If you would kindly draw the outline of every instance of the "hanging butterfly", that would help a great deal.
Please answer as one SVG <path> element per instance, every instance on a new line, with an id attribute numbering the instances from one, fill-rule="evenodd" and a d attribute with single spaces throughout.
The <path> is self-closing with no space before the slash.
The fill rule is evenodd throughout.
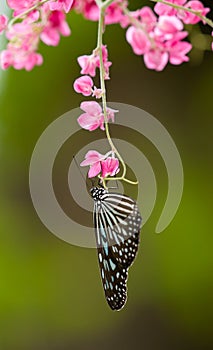
<path id="1" fill-rule="evenodd" d="M 127 284 L 128 270 L 135 259 L 139 243 L 139 236 L 142 224 L 142 219 L 136 202 L 128 196 L 117 193 L 112 193 L 101 187 L 94 187 L 90 190 L 94 203 L 94 223 L 100 270 L 102 281 L 106 299 L 109 305 L 112 310 L 119 310 L 125 305 L 127 298 Z"/>

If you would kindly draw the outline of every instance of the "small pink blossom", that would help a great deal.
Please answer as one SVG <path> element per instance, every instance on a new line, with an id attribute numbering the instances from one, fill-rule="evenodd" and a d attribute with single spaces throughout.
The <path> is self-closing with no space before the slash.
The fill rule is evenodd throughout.
<path id="1" fill-rule="evenodd" d="M 182 41 L 172 40 L 172 41 L 167 43 L 167 46 L 169 46 L 168 53 L 169 51 L 169 59 L 170 63 L 174 65 L 178 65 L 184 62 L 188 62 L 190 57 L 186 56 L 190 50 L 191 50 L 192 46 L 190 43 Z"/>
<path id="2" fill-rule="evenodd" d="M 150 42 L 145 32 L 138 28 L 133 27 L 135 26 L 130 26 L 127 31 L 126 34 L 126 38 L 128 42 L 132 47 L 133 50 L 135 54 L 140 55 L 141 55 L 148 51 L 148 50 L 150 46 Z"/>
<path id="3" fill-rule="evenodd" d="M 80 106 L 80 108 L 86 113 L 81 114 L 79 118 L 78 117 L 78 122 L 81 127 L 87 130 L 92 131 L 100 127 L 103 131 L 104 129 L 104 117 L 103 115 L 101 106 L 96 102 L 92 101 L 87 101 L 89 102 L 82 102 Z"/>
<path id="4" fill-rule="evenodd" d="M 115 176 L 119 171 L 119 163 L 118 159 L 110 157 L 109 156 L 106 160 L 102 160 L 101 162 L 101 166 L 102 172 L 101 176 L 104 178 L 108 176 Z"/>
<path id="5" fill-rule="evenodd" d="M 100 127 L 101 130 L 104 130 L 104 115 L 101 107 L 97 102 L 93 101 L 90 101 L 86 102 L 82 102 L 80 106 L 80 108 L 86 113 L 84 113 L 78 118 L 78 122 L 81 127 L 87 130 L 92 131 Z M 113 122 L 114 120 L 114 113 L 119 112 L 110 108 L 107 108 L 107 119 L 109 122 L 110 118 Z"/>
<path id="6" fill-rule="evenodd" d="M 0 15 L 0 33 L 1 33 L 7 28 L 8 18 L 4 15 Z"/>
<path id="7" fill-rule="evenodd" d="M 41 40 L 47 45 L 52 46 L 56 46 L 59 44 L 60 38 L 60 34 L 64 36 L 69 36 L 71 32 L 69 27 L 66 21 L 66 18 L 64 13 L 60 11 L 54 11 L 49 13 L 48 9 L 47 4 L 44 5 L 47 5 L 42 7 L 42 14 L 43 18 L 46 18 L 46 23 L 44 27 L 40 36 Z"/>
<path id="8" fill-rule="evenodd" d="M 96 68 L 98 68 L 100 67 L 100 63 L 99 52 L 96 50 L 95 49 L 91 55 L 84 55 L 77 58 L 78 62 L 81 68 L 81 74 L 88 74 L 93 77 L 96 75 Z M 102 48 L 103 61 L 104 65 L 105 73 L 105 79 L 109 79 L 109 67 L 110 67 L 112 63 L 109 61 L 108 60 L 108 51 L 106 45 L 103 45 Z"/>
<path id="9" fill-rule="evenodd" d="M 101 171 L 101 161 L 104 160 L 105 156 L 94 150 L 91 150 L 90 152 L 89 150 L 85 156 L 85 160 L 82 162 L 81 162 L 80 166 L 90 166 L 89 172 L 88 173 L 88 177 L 91 178 L 97 176 Z"/>
<path id="10" fill-rule="evenodd" d="M 123 12 L 119 5 L 122 3 L 123 8 L 124 7 L 127 7 L 127 1 L 120 0 L 116 0 L 118 1 L 114 1 L 110 6 L 108 6 L 106 10 L 105 23 L 106 24 L 120 23 L 121 20 L 122 22 L 123 15 L 124 17 Z"/>
<path id="11" fill-rule="evenodd" d="M 94 87 L 92 96 L 96 97 L 96 99 L 98 99 L 102 97 L 103 96 L 103 92 L 102 89 Z"/>
<path id="12" fill-rule="evenodd" d="M 169 56 L 168 52 L 165 52 L 160 49 L 161 48 L 155 48 L 157 49 L 152 49 L 148 52 L 144 54 L 144 62 L 147 67 L 147 68 L 152 69 L 158 71 L 162 71 L 165 67 L 168 62 Z"/>
<path id="13" fill-rule="evenodd" d="M 108 176 L 113 176 L 117 174 L 119 170 L 119 163 L 118 159 L 112 157 L 108 157 L 111 152 L 109 152 L 104 155 L 94 150 L 88 151 L 85 156 L 85 160 L 79 165 L 84 166 L 90 166 L 89 172 L 88 173 L 88 177 L 91 178 L 96 176 L 101 173 L 101 176 L 104 178 Z"/>
<path id="14" fill-rule="evenodd" d="M 49 4 L 49 7 L 51 11 L 65 11 L 67 13 L 69 12 L 73 4 L 73 0 L 58 0 L 56 1 L 51 1 L 47 4 Z"/>
<path id="15" fill-rule="evenodd" d="M 84 95 L 85 96 L 89 96 L 91 95 L 93 91 L 92 89 L 93 85 L 93 81 L 90 76 L 86 75 L 81 77 L 80 77 L 75 80 L 74 85 L 74 90 L 78 93 L 80 93 Z"/>
<path id="16" fill-rule="evenodd" d="M 93 54 L 91 55 L 85 55 L 78 57 L 77 61 L 82 69 L 81 70 L 81 74 L 88 74 L 93 77 L 96 75 L 97 59 L 97 57 Z"/>
<path id="17" fill-rule="evenodd" d="M 193 10 L 199 12 L 202 16 L 206 16 L 206 15 L 210 10 L 209 8 L 205 8 L 203 4 L 199 1 L 190 1 L 185 4 L 185 7 Z M 194 14 L 190 12 L 186 11 L 179 11 L 179 16 L 183 21 L 186 24 L 195 24 L 202 20 L 201 19 L 201 18 Z"/>

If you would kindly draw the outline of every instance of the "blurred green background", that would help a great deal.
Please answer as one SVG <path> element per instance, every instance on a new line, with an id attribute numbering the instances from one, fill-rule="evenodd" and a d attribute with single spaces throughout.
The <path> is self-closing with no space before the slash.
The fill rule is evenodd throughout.
<path id="1" fill-rule="evenodd" d="M 212 138 L 213 116 L 212 97 L 213 55 L 209 52 L 193 51 L 191 63 L 178 66 L 169 66 L 161 73 L 146 70 L 140 57 L 134 55 L 125 40 L 124 30 L 115 25 L 108 27 L 105 38 L 113 64 L 111 70 L 111 79 L 107 84 L 109 101 L 121 102 L 140 107 L 155 116 L 167 129 L 173 138 L 180 152 L 184 168 L 185 184 L 182 202 L 174 219 L 168 228 L 160 235 L 154 234 L 154 229 L 166 197 L 167 181 L 165 168 L 158 152 L 150 146 L 148 141 L 143 140 L 141 148 L 153 165 L 158 183 L 158 194 L 156 207 L 151 218 L 143 228 L 143 239 L 137 259 L 131 270 L 128 282 L 129 298 L 126 307 L 120 312 L 111 312 L 104 299 L 95 250 L 72 246 L 58 239 L 45 228 L 38 218 L 31 201 L 28 184 L 28 174 L 30 158 L 37 140 L 46 127 L 58 117 L 70 109 L 78 107 L 83 98 L 73 92 L 72 83 L 80 74 L 76 60 L 77 56 L 90 53 L 96 43 L 97 24 L 86 21 L 80 16 L 72 14 L 69 20 L 72 30 L 71 38 L 62 38 L 59 46 L 55 48 L 41 46 L 40 50 L 44 57 L 44 65 L 28 73 L 11 69 L 6 72 L 0 72 L 0 189 L 0 232 L 1 236 L 0 253 L 0 344 L 1 350 L 24 349 L 64 350 L 73 349 L 142 349 L 146 350 L 163 349 L 213 349 L 212 322 L 213 267 L 212 256 Z M 130 1 L 132 8 L 142 5 L 141 1 Z"/>

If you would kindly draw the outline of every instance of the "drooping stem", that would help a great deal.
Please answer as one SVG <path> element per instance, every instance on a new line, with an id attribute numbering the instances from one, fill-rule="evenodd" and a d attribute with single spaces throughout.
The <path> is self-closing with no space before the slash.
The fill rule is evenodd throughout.
<path id="1" fill-rule="evenodd" d="M 110 134 L 108 121 L 107 114 L 106 90 L 105 83 L 105 70 L 104 65 L 102 48 L 103 44 L 103 35 L 104 29 L 105 9 L 114 1 L 112 0 L 108 0 L 100 4 L 100 0 L 96 0 L 96 3 L 99 8 L 100 13 L 99 17 L 97 46 L 96 50 L 98 51 L 100 60 L 100 82 L 102 93 L 102 102 L 104 118 L 106 136 L 111 148 L 112 152 L 114 152 L 117 156 L 120 161 L 121 165 L 122 163 L 123 172 L 121 177 L 116 177 L 117 180 L 122 180 L 132 184 L 136 184 L 139 182 L 136 182 L 129 180 L 125 178 L 126 172 L 126 165 L 122 157 L 112 141 Z M 104 187 L 106 187 L 106 181 L 113 180 L 116 178 L 108 178 L 102 179 Z"/>
<path id="2" fill-rule="evenodd" d="M 208 18 L 207 17 L 202 15 L 200 11 L 198 9 L 197 11 L 190 8 L 185 7 L 183 6 L 168 2 L 169 1 L 159 0 L 150 0 L 153 2 L 159 2 L 165 5 L 167 5 L 176 9 L 181 10 L 188 12 L 189 12 L 195 15 L 201 19 L 205 22 L 211 27 L 213 28 L 213 21 Z"/>

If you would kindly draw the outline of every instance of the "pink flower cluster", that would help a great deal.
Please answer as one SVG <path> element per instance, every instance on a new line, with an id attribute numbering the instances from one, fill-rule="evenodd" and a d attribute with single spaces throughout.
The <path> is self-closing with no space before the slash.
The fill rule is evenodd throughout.
<path id="1" fill-rule="evenodd" d="M 159 71 L 163 70 L 167 63 L 178 65 L 189 60 L 187 55 L 191 48 L 191 44 L 184 40 L 188 34 L 183 28 L 184 24 L 197 24 L 202 19 L 196 14 L 198 13 L 202 16 L 206 16 L 210 9 L 204 7 L 201 1 L 197 0 L 188 1 L 186 0 L 169 0 L 170 3 L 176 5 L 184 7 L 184 9 L 177 9 L 162 3 L 157 3 L 154 8 L 155 13 L 147 6 L 133 12 L 127 10 L 128 0 L 115 0 L 106 8 L 105 20 L 105 24 L 119 23 L 124 28 L 129 27 L 126 34 L 126 38 L 136 55 L 143 55 L 145 64 L 147 68 Z M 7 0 L 8 5 L 13 11 L 13 20 L 16 24 L 8 24 L 8 20 L 6 16 L 0 14 L 0 33 L 6 31 L 6 36 L 9 41 L 6 49 L 1 53 L 0 62 L 2 69 L 6 69 L 11 66 L 17 69 L 22 69 L 31 70 L 34 66 L 42 64 L 43 60 L 42 56 L 37 52 L 40 41 L 44 42 L 46 45 L 57 46 L 60 40 L 60 36 L 68 36 L 71 32 L 66 20 L 65 14 L 73 10 L 83 14 L 85 18 L 93 21 L 97 21 L 99 17 L 99 9 L 95 0 L 45 0 L 45 4 L 43 0 Z M 95 87 L 91 78 L 95 76 L 96 68 L 99 68 L 99 54 L 94 50 L 92 54 L 79 57 L 78 61 L 82 69 L 81 72 L 89 77 L 81 78 L 75 85 L 76 91 L 83 93 L 86 97 L 91 94 L 97 98 L 101 97 L 102 91 Z M 103 52 L 105 71 L 105 78 L 109 80 L 109 68 L 111 64 L 107 58 L 107 49 L 103 45 Z M 190 13 L 187 9 L 194 11 L 195 13 Z M 20 20 L 17 23 L 16 18 Z"/>
<path id="2" fill-rule="evenodd" d="M 103 92 L 100 88 L 96 88 L 92 79 L 96 74 L 96 70 L 100 68 L 100 63 L 102 58 L 104 73 L 104 78 L 105 80 L 109 79 L 109 68 L 112 63 L 108 59 L 108 54 L 107 47 L 103 45 L 101 49 L 94 49 L 91 55 L 85 55 L 78 57 L 78 62 L 81 68 L 81 72 L 82 76 L 76 79 L 74 83 L 74 90 L 78 93 L 80 93 L 85 96 L 94 96 L 98 98 L 102 97 Z M 99 175 L 103 178 L 109 176 L 114 176 L 119 170 L 119 161 L 115 157 L 115 155 L 110 152 L 104 155 L 101 154 L 96 151 L 91 150 L 86 154 L 85 159 L 81 164 L 81 166 L 91 166 L 87 177 L 94 177 Z M 104 113 L 101 106 L 95 101 L 86 101 L 81 103 L 80 108 L 85 112 L 79 116 L 77 121 L 82 128 L 91 131 L 98 129 L 105 130 L 105 120 Z M 106 116 L 107 122 L 111 121 L 114 122 L 115 115 L 118 111 L 107 107 L 106 112 Z M 112 156 L 108 157 L 112 154 Z"/>
<path id="3" fill-rule="evenodd" d="M 183 31 L 183 23 L 175 16 L 162 15 L 158 19 L 149 7 L 143 7 L 138 13 L 138 18 L 137 18 L 139 25 L 131 25 L 128 29 L 126 35 L 127 40 L 132 47 L 133 50 L 136 55 L 143 55 L 145 64 L 149 69 L 153 69 L 157 71 L 163 70 L 168 62 L 175 64 L 180 64 L 185 61 L 189 61 L 186 55 L 192 47 L 190 43 L 181 40 L 189 34 L 185 31 Z"/>
<path id="4" fill-rule="evenodd" d="M 4 30 L 6 31 L 6 36 L 9 41 L 6 50 L 1 52 L 0 60 L 1 68 L 6 69 L 12 65 L 15 69 L 25 69 L 28 71 L 32 70 L 37 65 L 41 65 L 43 61 L 42 56 L 37 51 L 40 40 L 44 42 L 46 45 L 57 46 L 60 40 L 60 35 L 66 36 L 70 35 L 70 29 L 66 21 L 64 12 L 69 12 L 74 0 L 66 0 L 48 1 L 39 7 L 40 0 L 8 0 L 8 5 L 14 10 L 13 15 L 14 17 L 19 16 L 23 20 L 10 26 L 7 25 L 8 19 L 4 16 L 0 16 L 0 33 Z M 21 16 L 25 11 L 29 10 L 37 4 L 37 8 L 32 10 L 26 15 Z"/>
<path id="5" fill-rule="evenodd" d="M 184 27 L 183 23 L 188 24 L 194 24 L 201 21 L 200 17 L 187 11 L 175 9 L 168 5 L 157 3 L 154 8 L 155 12 L 160 16 L 158 18 L 153 11 L 149 7 L 145 7 L 132 13 L 131 15 L 124 17 L 121 23 L 123 27 L 130 25 L 126 34 L 126 38 L 136 55 L 143 55 L 145 65 L 150 69 L 158 71 L 162 71 L 169 62 L 174 65 L 178 65 L 189 60 L 187 53 L 191 50 L 192 46 L 191 44 L 182 40 L 188 36 L 188 31 L 183 31 Z M 209 12 L 209 8 L 204 8 L 203 4 L 199 1 L 171 0 L 170 2 L 197 11 L 204 16 Z"/>
<path id="6" fill-rule="evenodd" d="M 90 168 L 88 173 L 88 177 L 91 178 L 97 176 L 99 173 L 103 179 L 104 178 L 108 176 L 112 176 L 116 175 L 119 171 L 119 160 L 114 157 L 109 157 L 110 153 L 113 153 L 111 152 L 106 153 L 108 154 L 103 155 L 98 152 L 94 150 L 88 151 L 85 156 L 85 160 L 79 165 L 84 166 L 90 166 Z"/>

